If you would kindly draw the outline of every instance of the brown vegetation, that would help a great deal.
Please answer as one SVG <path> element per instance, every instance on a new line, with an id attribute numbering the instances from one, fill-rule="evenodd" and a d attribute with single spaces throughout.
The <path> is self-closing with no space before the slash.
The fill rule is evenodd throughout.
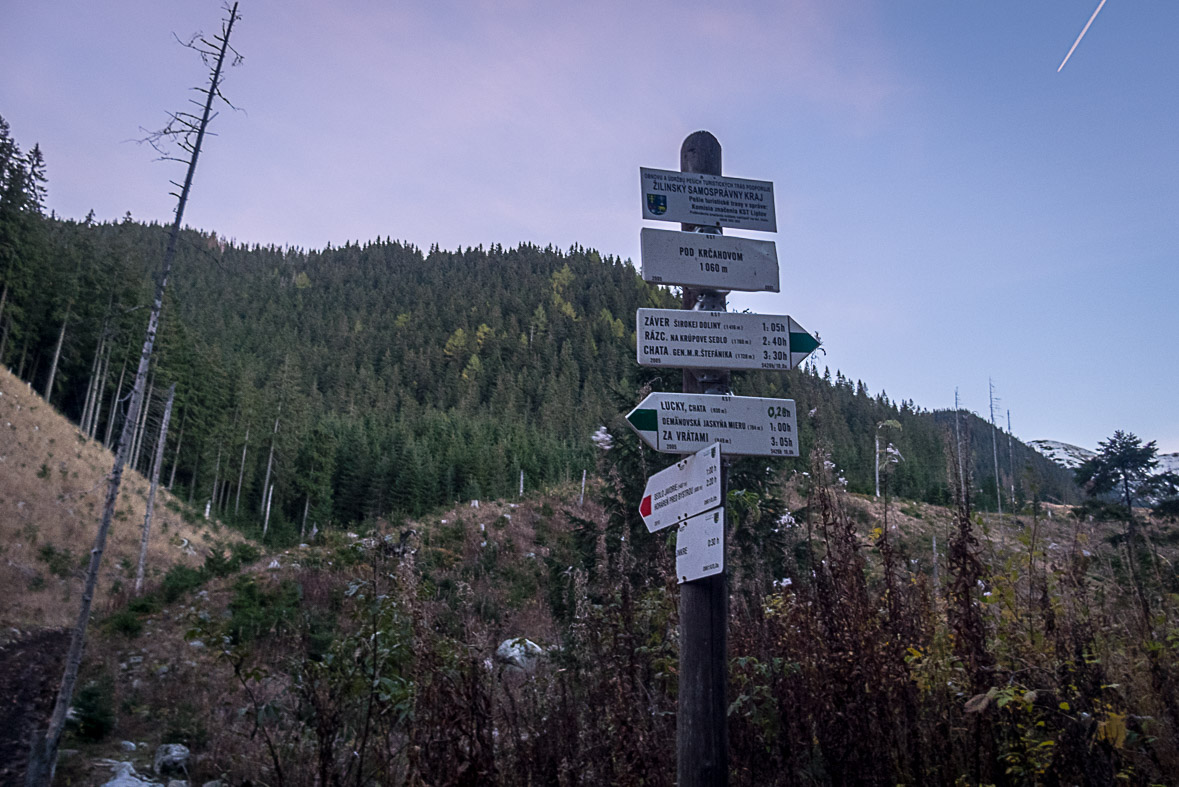
<path id="1" fill-rule="evenodd" d="M 0 626 L 22 630 L 67 626 L 74 622 L 84 572 L 95 533 L 113 457 L 99 442 L 89 440 L 8 370 L 0 366 L 0 599 Z M 110 599 L 132 586 L 149 484 L 138 474 L 128 473 L 119 499 L 96 601 L 98 613 L 111 609 Z M 211 537 L 207 529 L 184 522 L 179 502 L 162 489 L 157 502 L 147 561 L 149 576 L 158 577 L 175 563 L 197 564 Z"/>
<path id="2" fill-rule="evenodd" d="M 670 784 L 674 781 L 678 608 L 670 540 L 635 522 L 632 485 L 643 480 L 616 446 L 603 466 L 596 499 L 579 508 L 571 490 L 513 504 L 501 500 L 350 534 L 330 530 L 312 545 L 231 566 L 210 557 L 194 581 L 177 574 L 172 594 L 124 611 L 129 625 L 103 628 L 91 643 L 81 685 L 112 685 L 109 706 L 116 725 L 103 743 L 66 743 L 92 754 L 113 754 L 116 739 L 187 743 L 195 750 L 190 779 L 293 785 L 378 784 Z M 1121 523 L 1092 522 L 1064 507 L 1034 507 L 1016 516 L 982 517 L 967 510 L 845 494 L 820 453 L 809 469 L 774 487 L 786 504 L 737 470 L 730 491 L 730 767 L 734 784 L 1172 784 L 1178 776 L 1179 585 L 1171 559 L 1179 537 L 1172 523 L 1144 522 L 1131 550 Z M 525 636 L 546 650 L 533 671 L 521 671 L 495 658 L 500 641 Z M 84 758 L 71 758 L 58 769 L 62 778 L 87 779 Z M 1131 560 L 1142 580 L 1140 594 L 1129 581 Z"/>

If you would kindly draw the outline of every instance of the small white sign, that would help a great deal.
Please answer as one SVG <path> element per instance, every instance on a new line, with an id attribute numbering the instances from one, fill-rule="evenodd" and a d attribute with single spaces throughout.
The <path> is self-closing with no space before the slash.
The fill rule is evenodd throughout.
<path id="1" fill-rule="evenodd" d="M 714 444 L 651 476 L 647 482 L 639 508 L 640 514 L 649 531 L 653 532 L 677 523 L 691 516 L 714 507 L 720 504 L 720 445 Z"/>
<path id="2" fill-rule="evenodd" d="M 637 361 L 641 366 L 663 366 L 675 368 L 788 370 L 796 368 L 820 343 L 788 316 L 730 312 L 713 312 L 667 309 L 638 309 L 636 313 Z"/>
<path id="3" fill-rule="evenodd" d="M 643 228 L 641 232 L 642 278 L 648 282 L 689 286 L 728 291 L 780 292 L 779 269 L 775 242 L 741 237 Z"/>
<path id="4" fill-rule="evenodd" d="M 721 573 L 724 569 L 724 508 L 720 507 L 683 521 L 679 526 L 676 543 L 676 573 L 680 583 L 688 582 Z"/>
<path id="5" fill-rule="evenodd" d="M 776 224 L 773 187 L 772 182 L 644 168 L 640 169 L 642 193 L 643 219 L 679 222 L 701 226 L 716 226 L 776 232 Z"/>

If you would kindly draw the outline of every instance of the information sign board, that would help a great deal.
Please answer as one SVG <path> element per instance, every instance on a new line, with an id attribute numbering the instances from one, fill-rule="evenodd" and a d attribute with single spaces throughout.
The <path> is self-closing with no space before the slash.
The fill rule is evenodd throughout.
<path id="1" fill-rule="evenodd" d="M 786 399 L 659 392 L 649 394 L 627 417 L 627 421 L 645 443 L 659 452 L 681 454 L 695 453 L 713 443 L 720 443 L 723 454 L 796 457 L 799 452 L 794 400 Z"/>
<path id="2" fill-rule="evenodd" d="M 732 236 L 642 228 L 640 235 L 643 280 L 654 283 L 682 285 L 727 291 L 780 292 L 779 269 L 775 242 Z"/>
<path id="3" fill-rule="evenodd" d="M 721 475 L 720 470 L 720 445 L 714 444 L 651 476 L 646 484 L 639 511 L 649 531 L 655 532 L 720 504 Z"/>
<path id="4" fill-rule="evenodd" d="M 715 226 L 775 232 L 777 227 L 772 182 L 646 168 L 640 169 L 643 219 L 670 221 L 703 226 Z"/>
<path id="5" fill-rule="evenodd" d="M 788 316 L 729 312 L 710 312 L 664 309 L 638 309 L 636 315 L 636 348 L 638 364 L 645 366 L 663 366 L 676 368 L 788 370 L 797 367 L 820 343 Z"/>
<path id="6" fill-rule="evenodd" d="M 681 523 L 677 532 L 676 549 L 676 574 L 681 584 L 724 572 L 724 508 L 720 507 L 685 520 Z"/>

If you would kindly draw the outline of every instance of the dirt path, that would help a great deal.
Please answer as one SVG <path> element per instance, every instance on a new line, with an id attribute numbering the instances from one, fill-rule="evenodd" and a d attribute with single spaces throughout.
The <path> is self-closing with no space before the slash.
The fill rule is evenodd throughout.
<path id="1" fill-rule="evenodd" d="M 0 647 L 0 784 L 23 784 L 29 750 L 34 732 L 45 724 L 51 711 L 69 642 L 69 633 L 64 630 L 47 630 L 29 635 Z"/>

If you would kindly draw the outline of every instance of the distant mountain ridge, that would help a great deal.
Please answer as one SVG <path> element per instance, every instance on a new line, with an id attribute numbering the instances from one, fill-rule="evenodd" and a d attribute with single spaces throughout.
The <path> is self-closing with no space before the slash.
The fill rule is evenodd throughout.
<path id="1" fill-rule="evenodd" d="M 1096 456 L 1096 452 L 1079 446 L 1052 440 L 1032 440 L 1027 443 L 1043 455 L 1060 465 L 1069 469 L 1075 469 L 1086 460 Z M 1159 462 L 1157 472 L 1179 472 L 1179 452 L 1157 455 Z"/>
<path id="2" fill-rule="evenodd" d="M 1043 455 L 1060 465 L 1069 469 L 1076 469 L 1085 461 L 1097 455 L 1094 451 L 1074 445 L 1058 441 L 1048 440 L 1032 440 L 1027 444 Z"/>

